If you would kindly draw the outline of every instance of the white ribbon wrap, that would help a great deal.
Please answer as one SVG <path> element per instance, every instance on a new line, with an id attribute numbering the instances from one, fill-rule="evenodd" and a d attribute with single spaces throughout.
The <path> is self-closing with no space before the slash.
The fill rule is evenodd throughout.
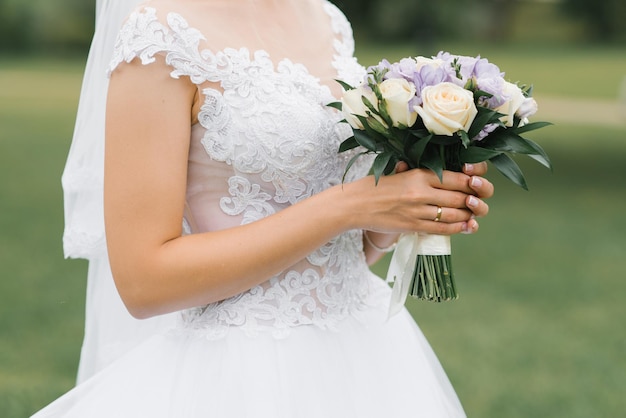
<path id="1" fill-rule="evenodd" d="M 402 234 L 399 239 L 388 269 L 387 278 L 387 283 L 394 283 L 389 308 L 389 312 L 388 317 L 390 318 L 399 312 L 403 307 L 406 301 L 413 277 L 416 265 L 416 260 L 418 255 L 451 255 L 451 247 L 450 236 L 421 233 Z"/>

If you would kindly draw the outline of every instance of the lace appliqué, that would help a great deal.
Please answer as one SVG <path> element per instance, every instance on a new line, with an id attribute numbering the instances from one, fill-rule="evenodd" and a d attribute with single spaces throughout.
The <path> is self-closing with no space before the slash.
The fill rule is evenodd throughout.
<path id="1" fill-rule="evenodd" d="M 256 184 L 251 184 L 246 178 L 234 176 L 229 179 L 229 192 L 232 197 L 223 197 L 220 202 L 220 206 L 224 213 L 231 215 L 237 215 L 244 214 L 242 224 L 247 224 L 267 216 L 275 212 L 271 204 L 266 203 L 273 198 L 267 193 L 261 191 L 260 185 Z"/>
<path id="2" fill-rule="evenodd" d="M 161 54 L 172 68 L 171 77 L 189 76 L 205 95 L 198 117 L 204 132 L 201 139 L 202 147 L 213 162 L 230 166 L 234 173 L 228 180 L 228 195 L 219 199 L 219 208 L 224 214 L 241 219 L 239 224 L 246 224 L 270 215 L 341 182 L 349 155 L 337 153 L 339 143 L 351 134 L 348 124 L 340 124 L 341 114 L 325 104 L 335 100 L 328 89 L 303 66 L 285 59 L 274 65 L 267 52 L 227 48 L 215 52 L 199 47 L 206 38 L 176 13 L 167 13 L 167 25 L 159 22 L 155 8 L 146 7 L 131 15 L 120 34 L 109 71 L 113 71 L 123 61 L 129 62 L 138 57 L 145 65 L 153 62 L 156 54 Z M 350 231 L 335 238 L 295 265 L 264 283 L 229 299 L 181 312 L 182 327 L 200 331 L 208 338 L 219 338 L 232 326 L 240 327 L 250 334 L 267 331 L 278 337 L 286 335 L 292 326 L 309 325 L 329 328 L 346 316 L 364 308 L 369 293 L 368 270 L 362 251 L 361 231 Z M 342 13 L 333 5 L 325 3 L 324 7 L 331 19 L 332 28 L 336 35 L 334 67 L 339 77 L 350 83 L 361 80 L 365 71 L 352 56 L 354 48 L 351 28 Z M 367 174 L 367 162 L 363 161 L 350 170 L 348 181 Z"/>
<path id="3" fill-rule="evenodd" d="M 354 55 L 355 48 L 352 28 L 345 16 L 336 6 L 330 3 L 324 3 L 324 9 L 331 18 L 331 22 L 334 32 L 338 35 L 334 42 L 334 46 L 336 51 L 335 58 L 333 65 L 338 74 L 338 78 L 349 84 L 354 86 L 360 83 L 363 79 L 366 73 L 365 68 L 359 64 Z"/>

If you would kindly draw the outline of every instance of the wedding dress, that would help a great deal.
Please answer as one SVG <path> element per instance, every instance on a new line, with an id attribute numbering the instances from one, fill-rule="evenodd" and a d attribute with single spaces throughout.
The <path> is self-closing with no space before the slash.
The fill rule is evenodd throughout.
<path id="1" fill-rule="evenodd" d="M 173 324 L 126 353 L 119 359 L 36 414 L 34 418 L 164 417 L 276 418 L 465 417 L 455 393 L 430 346 L 406 310 L 388 319 L 390 289 L 368 269 L 363 252 L 362 231 L 354 230 L 342 234 L 270 280 L 229 299 L 180 312 Z M 337 100 L 331 87 L 333 77 L 356 85 L 365 72 L 353 57 L 352 30 L 342 13 L 331 3 L 321 0 L 318 8 L 327 15 L 332 53 L 328 62 L 304 63 L 254 45 L 244 48 L 231 38 L 223 38 L 237 47 L 211 45 L 222 29 L 204 27 L 200 17 L 181 6 L 179 10 L 145 6 L 132 13 L 119 33 L 110 70 L 138 58 L 147 66 L 164 57 L 173 78 L 189 77 L 205 99 L 191 131 L 184 234 L 225 229 L 259 220 L 341 182 L 349 155 L 337 154 L 339 143 L 351 133 L 338 111 L 326 105 Z M 345 182 L 368 174 L 365 160 L 352 168 Z"/>

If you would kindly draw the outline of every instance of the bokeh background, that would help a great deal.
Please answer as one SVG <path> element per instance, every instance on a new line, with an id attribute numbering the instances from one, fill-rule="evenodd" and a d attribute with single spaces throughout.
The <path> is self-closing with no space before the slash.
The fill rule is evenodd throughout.
<path id="1" fill-rule="evenodd" d="M 533 84 L 540 110 L 535 119 L 556 123 L 531 135 L 553 157 L 554 173 L 528 161 L 520 161 L 530 186 L 528 193 L 509 184 L 494 170 L 488 175 L 497 187 L 489 216 L 482 220 L 479 235 L 453 237 L 454 263 L 462 298 L 454 302 L 433 304 L 411 300 L 407 303 L 443 363 L 470 417 L 621 417 L 626 409 L 626 220 L 626 3 L 622 0 L 438 0 L 336 0 L 354 24 L 358 59 L 367 66 L 384 57 L 392 60 L 411 55 L 430 55 L 442 50 L 465 55 L 481 55 L 498 64 L 509 80 Z M 83 330 L 86 261 L 63 259 L 61 244 L 63 221 L 60 177 L 71 140 L 83 70 L 93 29 L 94 2 L 89 0 L 0 0 L 0 418 L 25 418 L 73 386 Z M 387 259 L 373 268 L 384 276 Z"/>

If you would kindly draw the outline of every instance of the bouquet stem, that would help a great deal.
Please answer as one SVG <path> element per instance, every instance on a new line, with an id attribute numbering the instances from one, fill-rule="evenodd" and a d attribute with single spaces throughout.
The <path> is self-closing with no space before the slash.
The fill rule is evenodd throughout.
<path id="1" fill-rule="evenodd" d="M 454 300 L 458 298 L 452 267 L 451 255 L 417 255 L 416 264 L 414 275 L 409 292 L 410 295 L 419 299 L 437 302 Z"/>
<path id="2" fill-rule="evenodd" d="M 409 290 L 409 294 L 414 297 L 423 300 L 438 302 L 454 300 L 458 298 L 452 266 L 450 237 L 447 236 L 419 233 L 419 237 L 417 254 L 413 276 Z"/>

